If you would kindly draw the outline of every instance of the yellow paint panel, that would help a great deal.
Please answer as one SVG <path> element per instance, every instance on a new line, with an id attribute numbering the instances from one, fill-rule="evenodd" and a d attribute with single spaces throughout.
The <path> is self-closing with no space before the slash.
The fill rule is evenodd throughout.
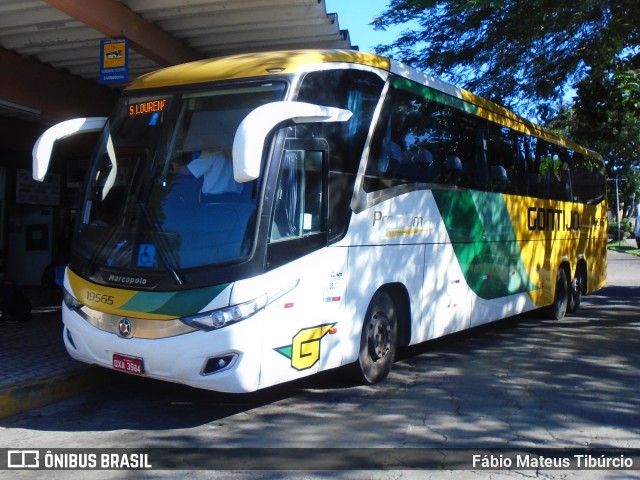
<path id="1" fill-rule="evenodd" d="M 141 317 L 141 312 L 127 310 L 122 308 L 125 305 L 139 292 L 132 290 L 127 290 L 99 285 L 93 283 L 83 279 L 68 269 L 68 276 L 71 292 L 82 304 L 94 310 L 105 313 L 124 316 Z M 174 316 L 144 312 L 144 318 L 154 320 L 165 320 L 174 319 Z"/>
<path id="2" fill-rule="evenodd" d="M 519 132 L 529 135 L 538 137 L 549 142 L 575 151 L 584 155 L 601 159 L 600 155 L 577 144 L 556 135 L 552 132 L 529 121 L 520 117 L 509 110 L 481 97 L 479 97 L 468 91 L 461 89 L 462 100 L 473 104 L 478 107 L 477 116 L 498 124 L 503 125 Z"/>
<path id="3" fill-rule="evenodd" d="M 550 305 L 553 301 L 556 273 L 561 264 L 566 262 L 570 265 L 572 278 L 575 273 L 578 262 L 583 259 L 586 263 L 589 274 L 588 283 L 589 293 L 605 286 L 606 273 L 607 214 L 605 202 L 593 205 L 508 195 L 503 195 L 521 251 L 521 257 L 532 281 L 540 289 L 529 293 L 532 299 L 539 306 Z"/>
<path id="4" fill-rule="evenodd" d="M 355 63 L 378 68 L 388 71 L 390 67 L 390 62 L 388 58 L 364 52 L 345 50 L 299 50 L 289 51 L 235 55 L 198 61 L 166 68 L 145 75 L 132 82 L 128 89 L 137 89 L 184 85 L 196 83 L 265 76 L 276 73 L 289 74 L 306 70 L 310 65 L 320 63 Z"/>

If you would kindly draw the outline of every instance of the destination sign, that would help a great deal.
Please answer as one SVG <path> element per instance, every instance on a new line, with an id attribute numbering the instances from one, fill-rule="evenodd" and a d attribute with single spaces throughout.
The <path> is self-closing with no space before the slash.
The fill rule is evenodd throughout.
<path id="1" fill-rule="evenodd" d="M 129 115 L 131 116 L 140 115 L 157 112 L 163 111 L 165 108 L 167 102 L 166 98 L 161 100 L 148 101 L 130 105 L 129 108 Z"/>

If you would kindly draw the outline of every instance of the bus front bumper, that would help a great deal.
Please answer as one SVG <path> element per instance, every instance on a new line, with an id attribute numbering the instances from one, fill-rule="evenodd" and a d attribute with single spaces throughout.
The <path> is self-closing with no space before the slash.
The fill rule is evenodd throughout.
<path id="1" fill-rule="evenodd" d="M 84 363 L 93 364 L 138 375 L 215 391 L 234 393 L 256 391 L 259 384 L 261 347 L 258 321 L 254 318 L 214 331 L 198 331 L 170 337 L 153 339 L 126 338 L 98 329 L 85 320 L 76 312 L 63 305 L 64 344 L 71 357 Z"/>

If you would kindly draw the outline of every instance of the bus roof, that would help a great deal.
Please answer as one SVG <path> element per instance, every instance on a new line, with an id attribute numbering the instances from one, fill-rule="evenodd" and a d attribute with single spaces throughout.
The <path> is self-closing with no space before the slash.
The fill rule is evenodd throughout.
<path id="1" fill-rule="evenodd" d="M 241 54 L 202 60 L 174 66 L 155 71 L 142 76 L 135 80 L 129 85 L 128 89 L 154 88 L 168 86 L 174 86 L 195 83 L 266 76 L 276 74 L 288 74 L 304 71 L 309 64 L 326 63 L 349 63 L 365 65 L 389 71 L 390 67 L 390 60 L 384 57 L 364 52 L 349 50 L 295 50 L 287 51 Z"/>
<path id="2" fill-rule="evenodd" d="M 599 154 L 574 143 L 517 115 L 508 109 L 460 88 L 421 72 L 401 63 L 379 55 L 352 50 L 294 50 L 284 51 L 239 54 L 202 60 L 169 67 L 146 74 L 132 81 L 126 90 L 157 88 L 227 80 L 296 73 L 308 70 L 309 65 L 323 63 L 339 63 L 356 64 L 376 68 L 396 74 L 408 79 L 437 90 L 477 107 L 476 115 L 524 133 L 538 137 L 558 145 L 572 149 L 583 154 L 601 159 Z"/>

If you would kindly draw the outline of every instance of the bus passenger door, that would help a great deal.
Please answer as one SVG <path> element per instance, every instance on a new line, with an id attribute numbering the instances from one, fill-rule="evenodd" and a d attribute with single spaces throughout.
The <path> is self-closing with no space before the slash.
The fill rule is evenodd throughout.
<path id="1" fill-rule="evenodd" d="M 337 356 L 333 348 L 327 347 L 335 333 L 335 322 L 325 314 L 325 296 L 331 294 L 332 301 L 327 303 L 339 305 L 342 296 L 339 291 L 346 262 L 341 257 L 346 255 L 346 249 L 327 249 L 327 168 L 328 146 L 322 138 L 309 139 L 289 138 L 285 143 L 276 178 L 268 180 L 275 185 L 271 211 L 267 249 L 267 272 L 265 276 L 271 286 L 296 283 L 295 288 L 268 308 L 263 345 L 262 366 L 260 387 L 304 377 L 317 372 L 320 366 L 327 363 L 328 355 Z M 339 365 L 341 357 L 334 362 Z"/>

